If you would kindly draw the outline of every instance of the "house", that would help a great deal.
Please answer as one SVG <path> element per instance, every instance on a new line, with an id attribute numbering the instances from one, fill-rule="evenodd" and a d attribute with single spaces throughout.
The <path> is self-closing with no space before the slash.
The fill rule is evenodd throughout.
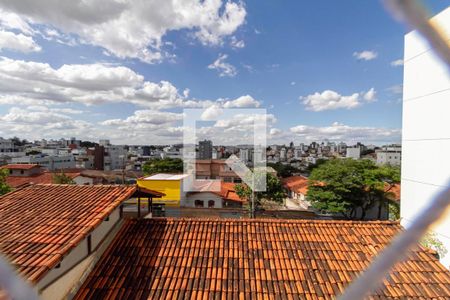
<path id="1" fill-rule="evenodd" d="M 153 203 L 168 206 L 178 207 L 184 203 L 186 199 L 186 193 L 184 189 L 184 181 L 188 179 L 189 175 L 185 174 L 170 174 L 160 173 L 145 177 L 139 178 L 137 181 L 138 186 L 148 189 L 157 191 L 166 194 Z"/>
<path id="2" fill-rule="evenodd" d="M 168 174 L 160 173 L 138 179 L 137 184 L 141 187 L 160 192 L 166 195 L 154 201 L 154 204 L 164 205 L 168 207 L 224 208 L 228 207 L 236 208 L 240 208 L 245 201 L 241 200 L 235 192 L 235 184 L 217 180 L 213 181 L 207 180 L 199 180 L 193 181 L 191 176 L 184 174 Z"/>
<path id="3" fill-rule="evenodd" d="M 54 176 L 62 173 L 56 171 L 52 172 L 45 169 L 41 166 L 36 164 L 11 164 L 0 167 L 0 169 L 9 169 L 9 175 L 6 179 L 6 183 L 11 187 L 16 188 L 30 184 L 49 184 L 54 183 Z M 64 169 L 64 174 L 73 180 L 75 184 L 82 185 L 90 185 L 98 183 L 95 177 L 85 174 L 83 170 L 79 169 Z"/>
<path id="4" fill-rule="evenodd" d="M 0 251 L 10 262 L 21 276 L 34 285 L 42 299 L 62 299 L 70 292 L 89 271 L 109 244 L 121 224 L 122 202 L 138 193 L 143 194 L 136 186 L 102 185 L 69 185 L 37 184 L 18 189 L 0 197 Z M 144 192 L 149 197 L 158 196 L 149 191 Z"/>
<path id="5" fill-rule="evenodd" d="M 192 192 L 188 192 L 187 195 L 186 200 L 183 206 L 187 207 L 206 208 L 241 208 L 246 201 L 241 199 L 237 194 L 235 190 L 235 185 L 237 184 L 226 182 L 210 182 L 207 186 L 201 187 L 198 191 Z M 209 185 L 217 185 L 217 187 L 211 188 Z"/>
<path id="6" fill-rule="evenodd" d="M 233 219 L 180 219 L 159 218 L 155 219 L 127 220 L 73 299 L 332 299 L 342 293 L 348 284 L 356 278 L 390 242 L 401 229 L 400 223 L 385 221 L 364 222 L 319 220 Z M 448 299 L 450 295 L 450 273 L 436 258 L 431 251 L 419 246 L 408 254 L 404 261 L 395 265 L 381 286 L 371 294 L 371 299 Z"/>
<path id="7" fill-rule="evenodd" d="M 308 189 L 308 178 L 307 178 L 303 176 L 289 176 L 291 177 L 283 178 L 281 181 L 284 188 L 287 191 L 288 197 L 292 199 L 297 201 L 299 205 L 304 203 L 305 200 L 306 202 L 306 196 Z"/>
<path id="8" fill-rule="evenodd" d="M 400 214 L 401 213 L 402 226 L 409 227 L 423 210 L 428 207 L 436 194 L 450 187 L 449 179 L 450 175 L 450 157 L 447 151 L 450 147 L 450 119 L 448 115 L 450 108 L 450 78 L 448 66 L 438 58 L 434 50 L 416 29 L 405 35 L 403 97 L 402 147 L 401 184 L 402 189 Z M 450 251 L 450 214 L 446 213 L 432 229 L 436 238 Z M 450 40 L 450 6 L 429 20 L 439 31 L 447 42 Z M 445 266 L 450 267 L 450 254 L 448 254 L 441 259 Z"/>

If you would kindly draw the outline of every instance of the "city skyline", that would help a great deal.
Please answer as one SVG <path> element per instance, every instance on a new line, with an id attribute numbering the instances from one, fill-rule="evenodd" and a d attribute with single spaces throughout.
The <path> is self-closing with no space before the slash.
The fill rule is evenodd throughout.
<path id="1" fill-rule="evenodd" d="M 100 15 L 95 12 L 96 5 L 79 5 L 75 7 L 59 7 L 44 3 L 5 1 L 0 5 L 0 79 L 0 137 L 17 136 L 31 140 L 76 136 L 85 140 L 109 139 L 115 144 L 168 144 L 182 141 L 182 108 L 205 108 L 207 114 L 215 115 L 221 108 L 267 108 L 268 144 L 322 140 L 381 144 L 398 143 L 401 138 L 401 110 L 403 37 L 407 30 L 387 13 L 379 2 L 350 1 L 339 3 L 326 2 L 277 4 L 246 1 L 199 3 L 193 0 L 191 9 L 153 4 L 122 5 L 118 2 Z M 207 126 L 200 132 L 199 139 L 208 138 L 217 143 L 240 144 L 240 133 L 247 128 L 248 119 L 231 120 L 224 126 Z M 432 14 L 446 7 L 441 1 L 426 1 Z M 170 22 L 160 16 L 174 15 Z M 135 22 L 126 22 L 131 15 Z"/>

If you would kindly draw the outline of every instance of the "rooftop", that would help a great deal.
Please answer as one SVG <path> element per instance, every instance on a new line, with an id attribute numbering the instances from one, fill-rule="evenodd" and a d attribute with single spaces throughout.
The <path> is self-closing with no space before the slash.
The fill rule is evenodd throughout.
<path id="1" fill-rule="evenodd" d="M 0 166 L 0 169 L 19 170 L 28 170 L 33 168 L 40 167 L 38 164 L 7 164 L 9 165 Z"/>
<path id="2" fill-rule="evenodd" d="M 145 180 L 180 180 L 189 176 L 190 175 L 184 174 L 172 174 L 158 173 L 160 174 L 156 174 L 143 178 Z"/>
<path id="3" fill-rule="evenodd" d="M 367 222 L 303 220 L 245 219 L 160 219 L 128 220 L 81 287 L 74 299 L 176 299 L 180 297 L 190 299 L 280 299 L 284 298 L 319 299 L 330 299 L 341 293 L 353 278 L 369 265 L 375 255 L 381 251 L 402 228 L 397 222 Z M 450 294 L 450 272 L 443 267 L 432 254 L 422 247 L 411 252 L 405 261 L 396 265 L 384 281 L 383 286 L 374 292 L 373 298 L 407 299 L 414 298 L 447 298 Z"/>
<path id="4" fill-rule="evenodd" d="M 0 250 L 10 261 L 24 277 L 33 282 L 37 282 L 50 270 L 57 265 L 70 250 L 74 248 L 110 214 L 123 201 L 129 198 L 136 190 L 136 186 L 102 185 L 87 186 L 83 185 L 33 185 L 19 189 L 0 197 Z"/>
<path id="5" fill-rule="evenodd" d="M 60 172 L 54 172 L 44 171 L 44 172 L 29 176 L 15 176 L 9 175 L 6 179 L 6 183 L 13 188 L 17 188 L 25 185 L 32 184 L 49 184 L 53 183 L 53 176 L 56 174 L 60 174 Z M 66 172 L 65 170 L 64 174 L 69 177 L 73 179 L 81 174 L 80 172 Z"/>
<path id="6" fill-rule="evenodd" d="M 282 183 L 284 187 L 290 190 L 292 190 L 298 193 L 306 194 L 308 190 L 308 178 L 307 178 L 303 176 L 289 176 L 291 177 L 284 178 L 282 179 Z"/>

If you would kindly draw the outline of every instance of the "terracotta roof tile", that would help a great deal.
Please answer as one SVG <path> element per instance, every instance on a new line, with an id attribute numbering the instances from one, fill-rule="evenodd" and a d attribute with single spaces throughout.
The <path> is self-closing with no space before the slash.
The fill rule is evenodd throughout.
<path id="1" fill-rule="evenodd" d="M 306 194 L 308 190 L 308 178 L 307 178 L 303 176 L 289 176 L 291 177 L 284 178 L 282 179 L 282 183 L 285 188 L 293 191 L 297 193 L 300 193 L 306 195 Z"/>
<path id="2" fill-rule="evenodd" d="M 67 253 L 73 248 L 122 202 L 132 195 L 136 191 L 136 186 L 121 186 L 103 185 L 91 186 L 69 185 L 32 185 L 12 192 L 0 197 L 0 251 L 5 255 L 21 274 L 31 281 L 36 282 L 48 271 L 58 264 Z"/>
<path id="3" fill-rule="evenodd" d="M 159 219 L 128 220 L 78 292 L 75 299 L 121 299 L 125 297 L 133 297 L 143 299 L 166 299 L 178 295 L 186 299 L 214 298 L 221 299 L 329 299 L 341 293 L 351 280 L 368 265 L 375 255 L 384 248 L 401 229 L 397 222 L 360 222 L 317 220 L 275 220 L 177 219 Z M 422 248 L 410 253 L 407 260 L 395 266 L 382 286 L 371 295 L 372 299 L 436 298 L 441 299 L 450 297 L 450 273 L 429 253 Z"/>
<path id="4" fill-rule="evenodd" d="M 6 179 L 6 183 L 10 186 L 14 188 L 16 188 L 24 186 L 30 184 L 49 184 L 53 183 L 53 175 L 56 174 L 60 174 L 58 173 L 54 173 L 47 171 L 44 172 L 39 174 L 38 174 L 30 176 L 8 176 Z M 80 173 L 78 172 L 64 172 L 64 174 L 73 179 L 74 178 L 80 175 Z"/>
<path id="5" fill-rule="evenodd" d="M 38 167 L 40 168 L 41 167 L 37 164 L 7 164 L 9 165 L 0 166 L 0 169 L 20 170 L 27 170 Z"/>

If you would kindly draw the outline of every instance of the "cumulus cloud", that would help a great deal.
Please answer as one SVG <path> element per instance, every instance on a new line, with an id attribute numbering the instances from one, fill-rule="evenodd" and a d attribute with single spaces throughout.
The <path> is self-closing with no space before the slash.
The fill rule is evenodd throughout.
<path id="1" fill-rule="evenodd" d="M 362 105 L 363 102 L 372 102 L 376 100 L 376 92 L 374 88 L 371 88 L 369 91 L 360 93 L 354 93 L 350 95 L 346 96 L 340 94 L 334 91 L 330 90 L 326 90 L 321 93 L 317 92 L 308 96 L 300 97 L 307 110 L 316 111 L 316 112 L 320 111 L 340 109 L 353 109 Z"/>
<path id="2" fill-rule="evenodd" d="M 237 75 L 237 71 L 235 67 L 229 63 L 228 64 L 225 60 L 229 57 L 228 56 L 227 54 L 219 54 L 219 56 L 212 64 L 208 65 L 208 69 L 213 69 L 218 71 L 220 77 L 233 77 Z"/>
<path id="3" fill-rule="evenodd" d="M 0 50 L 7 49 L 13 50 L 26 53 L 33 52 L 37 52 L 41 50 L 41 47 L 34 41 L 32 37 L 21 34 L 23 33 L 15 34 L 15 33 L 3 30 L 0 30 Z"/>
<path id="4" fill-rule="evenodd" d="M 12 16 L 8 20 L 12 23 L 16 15 L 21 21 L 24 28 L 30 24 L 55 28 L 64 33 L 77 35 L 83 43 L 103 47 L 108 52 L 120 58 L 136 58 L 149 63 L 160 61 L 166 54 L 163 48 L 163 38 L 168 32 L 178 30 L 186 30 L 195 38 L 205 45 L 219 45 L 223 43 L 224 37 L 232 35 L 245 21 L 246 11 L 243 2 L 222 1 L 176 0 L 143 1 L 123 0 L 109 1 L 105 0 L 77 1 L 70 1 L 62 5 L 55 5 L 53 0 L 34 1 L 30 0 L 17 1 L 13 0 L 4 0 L 1 5 L 3 10 Z"/>
<path id="5" fill-rule="evenodd" d="M 391 66 L 395 67 L 399 66 L 403 66 L 404 62 L 403 59 L 399 59 L 395 60 L 390 63 L 391 65 Z"/>
<path id="6" fill-rule="evenodd" d="M 237 98 L 237 99 L 225 101 L 223 104 L 224 109 L 225 108 L 236 108 L 253 107 L 255 108 L 260 107 L 260 102 L 253 98 L 253 97 L 249 95 L 245 95 Z"/>
<path id="7" fill-rule="evenodd" d="M 377 58 L 378 54 L 377 52 L 369 50 L 363 50 L 365 51 L 358 52 L 354 52 L 353 55 L 357 60 L 362 60 L 369 61 L 374 59 Z"/>
<path id="8" fill-rule="evenodd" d="M 295 126 L 290 128 L 290 132 L 294 134 L 297 138 L 301 138 L 307 141 L 318 141 L 326 139 L 334 141 L 340 141 L 355 142 L 360 141 L 383 142 L 397 142 L 401 140 L 401 129 L 391 129 L 374 127 L 350 126 L 336 122 L 330 125 L 332 126 L 319 127 L 304 125 Z"/>

